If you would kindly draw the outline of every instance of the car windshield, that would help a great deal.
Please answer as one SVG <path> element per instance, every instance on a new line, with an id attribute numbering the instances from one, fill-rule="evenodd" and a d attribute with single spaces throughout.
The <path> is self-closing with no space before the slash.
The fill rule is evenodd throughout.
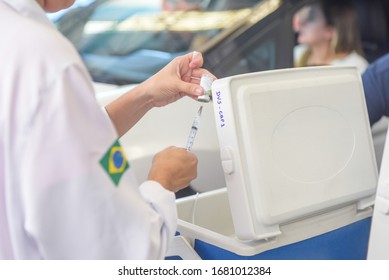
<path id="1" fill-rule="evenodd" d="M 135 0 L 78 0 L 73 7 L 65 12 L 49 15 L 57 27 L 76 47 L 95 81 L 116 84 L 140 83 L 160 70 L 165 65 L 175 57 L 192 50 L 204 51 L 204 46 L 216 37 L 222 35 L 223 31 L 233 28 L 249 16 L 252 7 L 262 1 L 246 0 L 239 1 L 233 0 L 218 1 L 214 0 L 178 0 L 174 1 L 156 0 L 143 1 Z"/>

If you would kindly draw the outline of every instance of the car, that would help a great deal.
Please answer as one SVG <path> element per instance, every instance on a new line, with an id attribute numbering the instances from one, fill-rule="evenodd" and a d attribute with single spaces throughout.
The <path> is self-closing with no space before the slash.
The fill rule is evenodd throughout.
<path id="1" fill-rule="evenodd" d="M 133 85 L 143 81 L 158 71 L 176 56 L 195 50 L 202 52 L 206 67 L 219 78 L 246 73 L 293 67 L 293 50 L 296 45 L 296 37 L 292 22 L 294 14 L 302 7 L 314 0 L 247 0 L 243 1 L 229 0 L 191 0 L 198 3 L 199 10 L 164 10 L 160 1 L 152 1 L 90 0 L 86 4 L 74 8 L 59 16 L 53 21 L 60 31 L 73 42 L 96 83 L 110 84 L 119 88 L 112 90 L 101 90 L 97 95 L 100 104 L 105 104 Z M 149 164 L 154 153 L 169 145 L 184 145 L 193 118 L 200 104 L 186 98 L 165 108 L 158 108 L 150 111 L 122 140 L 140 180 L 146 178 Z M 193 188 L 200 192 L 225 186 L 224 177 L 220 163 L 219 147 L 216 133 L 212 106 L 205 105 L 199 132 L 193 149 L 199 156 L 199 178 L 193 182 Z M 389 51 L 389 2 L 384 0 L 352 0 L 357 8 L 363 47 L 367 60 L 371 62 Z M 383 119 L 372 128 L 377 161 L 380 166 L 386 134 L 387 120 Z"/>
<path id="2" fill-rule="evenodd" d="M 293 49 L 296 44 L 296 35 L 293 30 L 292 21 L 293 16 L 304 4 L 309 4 L 313 0 L 257 0 L 235 1 L 197 0 L 200 4 L 201 10 L 180 11 L 163 11 L 160 1 L 145 1 L 140 5 L 139 1 L 107 0 L 83 0 L 77 6 L 54 21 L 60 31 L 74 43 L 83 58 L 95 81 L 116 84 L 125 84 L 138 83 L 154 74 L 174 57 L 192 50 L 202 51 L 205 58 L 205 67 L 220 77 L 224 77 L 239 74 L 273 69 L 293 67 Z M 389 51 L 389 45 L 387 16 L 389 8 L 389 2 L 382 0 L 365 1 L 361 0 L 353 0 L 360 16 L 360 27 L 365 55 L 369 62 Z"/>

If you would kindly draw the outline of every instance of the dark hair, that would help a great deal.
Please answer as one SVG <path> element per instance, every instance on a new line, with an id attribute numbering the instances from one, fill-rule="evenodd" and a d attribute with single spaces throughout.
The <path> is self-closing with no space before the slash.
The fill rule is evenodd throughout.
<path id="1" fill-rule="evenodd" d="M 335 41 L 333 45 L 335 53 L 356 51 L 358 54 L 363 55 L 362 46 L 358 25 L 357 13 L 354 6 L 350 1 L 346 0 L 322 0 L 318 2 L 325 18 L 327 25 L 334 27 L 337 33 Z"/>

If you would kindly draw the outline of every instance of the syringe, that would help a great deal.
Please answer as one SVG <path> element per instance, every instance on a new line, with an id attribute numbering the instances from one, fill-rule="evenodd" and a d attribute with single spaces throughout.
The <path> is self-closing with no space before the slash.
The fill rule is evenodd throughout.
<path id="1" fill-rule="evenodd" d="M 200 106 L 200 107 L 194 119 L 190 132 L 187 142 L 186 146 L 186 150 L 190 151 L 193 145 L 194 140 L 198 129 L 199 127 L 201 116 L 203 106 Z"/>
<path id="2" fill-rule="evenodd" d="M 189 151 L 191 151 L 196 134 L 199 127 L 201 116 L 203 106 L 201 105 L 194 119 L 190 132 L 186 146 L 186 150 Z M 196 192 L 196 197 L 194 201 L 192 212 L 192 222 L 194 225 L 195 221 L 195 217 L 197 205 L 198 195 L 199 197 L 199 192 Z"/>

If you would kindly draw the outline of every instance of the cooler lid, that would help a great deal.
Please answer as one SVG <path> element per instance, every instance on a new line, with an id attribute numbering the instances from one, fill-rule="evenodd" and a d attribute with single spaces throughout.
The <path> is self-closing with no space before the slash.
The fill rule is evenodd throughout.
<path id="1" fill-rule="evenodd" d="M 233 76 L 217 80 L 212 84 L 213 104 L 222 160 L 236 234 L 242 239 L 260 239 L 281 234 L 278 225 L 327 211 L 346 204 L 369 201 L 375 191 L 377 180 L 377 170 L 362 84 L 359 72 L 354 67 L 340 67 L 325 66 L 267 71 Z"/>

